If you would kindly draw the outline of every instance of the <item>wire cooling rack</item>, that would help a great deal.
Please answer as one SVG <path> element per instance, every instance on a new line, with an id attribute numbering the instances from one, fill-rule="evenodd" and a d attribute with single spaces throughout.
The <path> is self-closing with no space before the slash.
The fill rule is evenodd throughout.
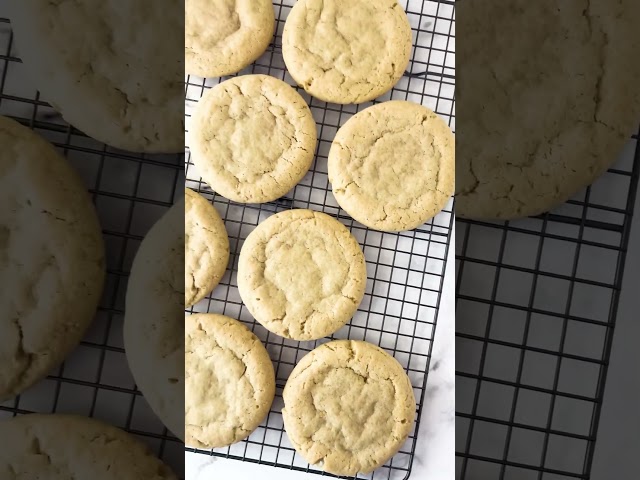
<path id="1" fill-rule="evenodd" d="M 497 223 L 457 220 L 456 262 L 457 270 L 456 297 L 456 434 L 457 476 L 460 480 L 491 479 L 589 479 L 590 475 L 607 372 L 640 169 L 640 144 L 635 134 L 614 167 L 594 184 L 562 206 L 543 216 L 517 221 Z"/>
<path id="2" fill-rule="evenodd" d="M 50 413 L 73 413 L 97 418 L 128 431 L 150 446 L 153 451 L 177 472 L 185 470 L 183 444 L 168 432 L 152 412 L 145 399 L 137 389 L 128 368 L 122 337 L 125 292 L 131 264 L 141 240 L 152 225 L 171 205 L 176 195 L 182 196 L 184 155 L 137 155 L 113 149 L 95 141 L 65 123 L 32 86 L 19 58 L 10 24 L 0 5 L 0 115 L 8 116 L 27 126 L 53 143 L 77 170 L 92 195 L 102 225 L 107 254 L 107 274 L 105 290 L 94 322 L 85 338 L 62 366 L 16 399 L 0 404 L 0 418 L 33 412 Z"/>
<path id="3" fill-rule="evenodd" d="M 204 183 L 195 171 L 188 151 L 186 158 L 186 185 L 210 199 L 223 217 L 230 237 L 231 254 L 229 268 L 221 283 L 210 296 L 187 311 L 222 313 L 245 322 L 267 347 L 276 368 L 276 399 L 266 421 L 246 440 L 225 449 L 207 450 L 185 449 L 189 452 L 228 458 L 305 472 L 322 473 L 317 467 L 311 466 L 293 449 L 285 433 L 281 413 L 283 388 L 290 373 L 301 357 L 328 339 L 315 342 L 294 342 L 271 334 L 255 322 L 241 302 L 236 281 L 238 256 L 244 240 L 257 224 L 276 212 L 294 208 L 307 208 L 327 213 L 345 224 L 362 245 L 368 265 L 368 279 L 365 297 L 352 321 L 332 337 L 365 340 L 385 348 L 404 366 L 411 380 L 418 403 L 417 419 L 410 437 L 400 451 L 392 460 L 372 474 L 356 478 L 386 479 L 406 479 L 410 475 L 416 446 L 417 428 L 423 403 L 449 244 L 453 224 L 452 203 L 431 221 L 414 231 L 394 234 L 372 231 L 352 220 L 335 202 L 327 178 L 327 154 L 337 130 L 354 114 L 370 105 L 340 106 L 312 99 L 302 89 L 298 90 L 310 106 L 319 129 L 319 139 L 315 161 L 309 173 L 289 194 L 275 202 L 259 205 L 239 205 L 217 195 Z M 408 100 L 428 106 L 439 114 L 454 128 L 455 46 L 454 1 L 400 0 L 408 14 L 413 30 L 414 46 L 409 70 L 395 88 L 375 103 L 391 99 Z M 275 41 L 257 62 L 239 74 L 268 74 L 295 86 L 285 67 L 282 55 L 282 29 L 295 0 L 273 1 L 277 20 Z M 188 77 L 185 86 L 187 131 L 191 110 L 205 91 L 223 80 Z"/>

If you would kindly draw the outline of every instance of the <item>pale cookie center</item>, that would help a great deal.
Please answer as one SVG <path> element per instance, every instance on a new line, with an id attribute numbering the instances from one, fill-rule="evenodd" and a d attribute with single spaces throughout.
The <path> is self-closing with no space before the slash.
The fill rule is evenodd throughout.
<path id="1" fill-rule="evenodd" d="M 418 199 L 428 193 L 437 189 L 440 154 L 433 144 L 433 137 L 427 136 L 423 145 L 417 138 L 414 130 L 397 133 L 384 134 L 376 140 L 368 153 L 363 158 L 357 158 L 348 165 L 348 170 L 352 181 L 358 186 L 358 195 L 363 195 L 375 200 L 384 199 L 385 204 L 400 208 L 409 208 Z"/>
<path id="2" fill-rule="evenodd" d="M 330 312 L 335 306 L 335 296 L 340 294 L 348 279 L 350 266 L 342 254 L 334 253 L 342 251 L 340 246 L 327 241 L 313 229 L 304 225 L 300 228 L 278 236 L 270 240 L 265 247 L 266 258 L 264 275 L 266 280 L 274 286 L 286 298 L 285 315 L 298 319 L 305 318 L 315 312 Z"/>
<path id="3" fill-rule="evenodd" d="M 306 46 L 310 59 L 325 73 L 329 70 L 337 72 L 344 77 L 348 77 L 348 82 L 368 82 L 374 67 L 381 63 L 380 52 L 388 51 L 388 40 L 393 34 L 393 22 L 388 21 L 377 9 L 364 2 L 343 2 L 325 1 L 319 9 L 307 8 L 306 27 L 300 27 L 302 31 L 302 44 Z"/>
<path id="4" fill-rule="evenodd" d="M 360 375 L 349 368 L 331 369 L 323 379 L 309 389 L 308 395 L 313 405 L 312 418 L 302 418 L 308 426 L 306 439 L 328 445 L 334 449 L 352 452 L 360 452 L 375 445 L 381 445 L 393 437 L 396 422 L 393 416 L 393 409 L 396 402 L 394 386 L 390 380 L 374 379 Z"/>

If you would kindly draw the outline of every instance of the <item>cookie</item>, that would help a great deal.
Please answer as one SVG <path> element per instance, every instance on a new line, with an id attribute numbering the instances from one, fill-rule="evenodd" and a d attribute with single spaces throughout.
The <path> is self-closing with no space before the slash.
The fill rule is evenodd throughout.
<path id="1" fill-rule="evenodd" d="M 186 377 L 185 402 L 186 445 L 198 448 L 216 448 L 230 445 L 248 437 L 267 416 L 275 395 L 275 374 L 269 355 L 258 338 L 238 321 L 222 315 L 208 314 L 196 314 L 185 317 Z"/>
<path id="2" fill-rule="evenodd" d="M 231 200 L 242 203 L 261 203 L 276 200 L 290 191 L 304 176 L 312 164 L 317 139 L 316 126 L 309 107 L 298 93 L 286 83 L 272 77 L 263 75 L 249 75 L 234 78 L 213 87 L 200 100 L 193 115 L 190 130 L 190 146 L 193 162 L 204 180 L 218 193 Z"/>
<path id="3" fill-rule="evenodd" d="M 187 0 L 185 6 L 185 61 L 186 73 L 202 77 L 220 77 L 236 73 L 252 63 L 265 52 L 273 37 L 275 26 L 274 8 L 270 0 Z"/>
<path id="4" fill-rule="evenodd" d="M 162 216 L 146 235 L 137 252 L 132 266 L 127 288 L 123 333 L 125 350 L 129 366 L 137 385 L 152 409 L 170 431 L 184 440 L 184 424 L 182 414 L 184 406 L 184 347 L 183 338 L 185 248 L 184 228 L 185 214 L 185 202 L 182 198 Z"/>
<path id="5" fill-rule="evenodd" d="M 244 303 L 254 318 L 266 328 L 277 335 L 296 340 L 314 340 L 330 335 L 342 327 L 354 314 L 364 295 L 366 283 L 366 265 L 364 255 L 357 241 L 344 225 L 327 215 L 309 210 L 290 210 L 274 215 L 263 222 L 246 238 L 240 254 L 237 279 L 239 292 Z"/>
<path id="6" fill-rule="evenodd" d="M 177 480 L 177 476 L 162 462 L 149 451 L 148 447 L 130 435 L 119 429 L 97 420 L 73 415 L 52 414 L 28 414 L 0 421 L 0 441 L 4 447 L 0 450 L 0 478 L 7 480 L 30 479 L 44 479 L 59 480 L 89 478 L 96 480 L 137 480 L 142 478 L 150 480 Z"/>
<path id="7" fill-rule="evenodd" d="M 445 122 L 431 110 L 420 105 L 402 101 L 392 101 L 376 105 L 360 112 L 346 122 L 338 132 L 331 147 L 328 160 L 328 173 L 334 195 L 340 206 L 356 220 L 373 229 L 385 231 L 402 231 L 417 228 L 444 208 L 454 191 L 455 167 L 455 155 L 454 136 Z"/>
<path id="8" fill-rule="evenodd" d="M 359 473 L 368 473 L 381 466 L 399 450 L 413 427 L 416 410 L 416 403 L 411 383 L 401 365 L 391 356 L 376 346 L 362 341 L 339 340 L 327 343 L 308 354 L 296 365 L 287 382 L 283 393 L 284 403 L 282 414 L 287 435 L 295 449 L 311 464 L 318 465 L 325 471 L 336 475 L 353 476 Z"/>
<path id="9" fill-rule="evenodd" d="M 155 0 L 128 2 L 97 0 L 26 0 L 5 3 L 14 34 L 18 52 L 30 79 L 41 94 L 41 100 L 47 101 L 72 125 L 86 134 L 113 147 L 138 152 L 180 153 L 184 151 L 184 65 L 181 33 L 184 27 L 182 13 L 184 6 L 181 0 L 167 0 L 160 9 Z"/>
<path id="10" fill-rule="evenodd" d="M 458 13 L 458 28 L 465 33 L 457 44 L 457 58 L 465 67 L 456 99 L 462 106 L 456 121 L 462 136 L 459 146 L 456 186 L 456 215 L 475 219 L 513 219 L 542 214 L 563 203 L 592 183 L 614 163 L 640 122 L 640 62 L 634 61 L 640 48 L 640 35 L 635 21 L 640 15 L 640 3 L 635 0 L 620 0 L 605 2 L 574 0 L 563 2 L 518 0 L 507 2 L 492 0 L 485 2 L 461 2 Z"/>
<path id="11" fill-rule="evenodd" d="M 0 116 L 0 187 L 2 198 L 0 204 L 0 280 L 3 286 L 0 295 L 0 403 L 21 393 L 58 366 L 80 341 L 93 319 L 102 293 L 105 273 L 105 254 L 100 225 L 91 199 L 77 174 L 52 145 L 29 129 L 10 119 Z"/>
<path id="12" fill-rule="evenodd" d="M 224 223 L 211 203 L 194 191 L 186 188 L 185 193 L 185 280 L 185 308 L 192 306 L 201 300 L 216 287 L 224 274 L 229 260 L 229 241 Z"/>
<path id="13" fill-rule="evenodd" d="M 361 103 L 372 100 L 389 91 L 403 76 L 409 63 L 412 41 L 412 31 L 406 14 L 397 0 L 299 0 L 292 9 L 286 21 L 283 33 L 283 55 L 288 71 L 297 83 L 311 95 L 323 101 L 342 104 Z"/>

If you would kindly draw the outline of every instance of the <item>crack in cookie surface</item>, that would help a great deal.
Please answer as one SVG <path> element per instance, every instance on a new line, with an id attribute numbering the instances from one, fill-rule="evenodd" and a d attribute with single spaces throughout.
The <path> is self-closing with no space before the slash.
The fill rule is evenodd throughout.
<path id="1" fill-rule="evenodd" d="M 267 351 L 257 337 L 236 320 L 221 315 L 207 314 L 196 314 L 185 317 L 185 370 L 186 374 L 185 395 L 186 400 L 185 423 L 187 445 L 203 448 L 215 448 L 232 444 L 249 435 L 260 423 L 268 412 L 275 394 L 275 380 L 273 367 Z"/>
<path id="2" fill-rule="evenodd" d="M 232 79 L 218 85 L 205 94 L 199 103 L 194 114 L 190 137 L 194 163 L 205 181 L 217 192 L 232 200 L 245 203 L 261 203 L 274 200 L 289 192 L 302 178 L 311 167 L 317 138 L 315 122 L 308 106 L 296 91 L 282 81 L 263 75 L 250 75 Z"/>
<path id="3" fill-rule="evenodd" d="M 286 430 L 293 445 L 312 465 L 323 461 L 322 467 L 327 471 L 339 475 L 354 475 L 359 472 L 368 473 L 381 465 L 399 449 L 412 428 L 416 405 L 411 384 L 400 364 L 392 357 L 378 347 L 365 342 L 342 340 L 328 343 L 314 350 L 302 359 L 291 374 L 283 393 L 285 405 L 283 415 Z"/>
<path id="4" fill-rule="evenodd" d="M 295 81 L 312 95 L 324 101 L 340 103 L 361 103 L 375 98 L 387 91 L 402 77 L 408 64 L 412 41 L 411 29 L 407 16 L 397 0 L 354 0 L 347 2 L 339 0 L 300 0 L 289 13 L 283 34 L 283 55 L 288 68 Z"/>
<path id="5" fill-rule="evenodd" d="M 241 297 L 252 315 L 269 330 L 285 337 L 300 340 L 308 340 L 320 338 L 336 331 L 352 317 L 363 297 L 366 280 L 366 266 L 363 254 L 356 240 L 341 223 L 324 214 L 307 210 L 291 210 L 276 215 L 268 219 L 249 235 L 241 251 L 238 269 L 238 285 Z"/>
<path id="6" fill-rule="evenodd" d="M 436 214 L 444 207 L 454 190 L 454 139 L 450 129 L 436 114 L 425 107 L 407 102 L 393 101 L 371 107 L 355 115 L 338 132 L 330 150 L 328 164 L 329 181 L 337 201 L 353 218 L 372 228 L 391 231 L 412 229 L 417 227 Z"/>

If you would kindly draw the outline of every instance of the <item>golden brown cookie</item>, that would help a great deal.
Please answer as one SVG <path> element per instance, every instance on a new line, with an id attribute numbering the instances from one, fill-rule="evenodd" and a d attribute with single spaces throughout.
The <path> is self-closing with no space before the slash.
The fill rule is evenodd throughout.
<path id="1" fill-rule="evenodd" d="M 418 104 L 402 101 L 390 101 L 367 108 L 350 119 L 338 131 L 331 148 L 328 161 L 328 172 L 333 192 L 340 206 L 356 220 L 373 229 L 387 231 L 411 230 L 421 225 L 441 211 L 453 194 L 455 175 L 455 155 L 454 136 L 445 122 L 431 110 Z"/>
<path id="2" fill-rule="evenodd" d="M 342 104 L 361 103 L 377 98 L 392 88 L 404 74 L 409 62 L 412 42 L 412 31 L 406 14 L 397 0 L 299 0 L 288 15 L 283 34 L 283 56 L 289 72 L 297 83 L 313 96 L 324 101 Z"/>
<path id="3" fill-rule="evenodd" d="M 216 287 L 226 270 L 229 258 L 229 241 L 224 223 L 213 205 L 199 194 L 186 187 L 185 192 L 185 308 L 192 306 L 201 300 Z"/>
<path id="4" fill-rule="evenodd" d="M 368 473 L 381 466 L 400 449 L 412 429 L 416 410 L 416 403 L 411 383 L 404 370 L 394 358 L 376 346 L 362 341 L 339 340 L 325 344 L 306 355 L 294 369 L 286 384 L 283 395 L 285 405 L 282 414 L 287 434 L 295 449 L 311 464 L 318 465 L 327 472 L 337 475 L 352 476 L 358 473 Z"/>
<path id="5" fill-rule="evenodd" d="M 274 9 L 271 0 L 185 0 L 185 63 L 186 73 L 203 77 L 220 77 L 236 73 L 253 62 L 265 51 L 272 39 L 275 26 Z"/>
<path id="6" fill-rule="evenodd" d="M 261 203 L 276 200 L 290 191 L 304 176 L 312 164 L 317 137 L 316 126 L 309 108 L 301 96 L 289 85 L 273 77 L 262 75 L 248 75 L 233 78 L 210 89 L 200 100 L 193 115 L 190 130 L 190 147 L 195 167 L 202 177 L 216 192 L 233 201 L 244 203 Z"/>
<path id="7" fill-rule="evenodd" d="M 325 214 L 308 210 L 288 210 L 275 215 L 263 222 L 247 237 L 241 250 L 238 268 L 238 288 L 244 303 L 255 319 L 272 332 L 287 338 L 298 340 L 314 340 L 332 334 L 344 325 L 354 314 L 363 297 L 366 284 L 366 266 L 364 256 L 357 241 L 343 224 Z"/>
<path id="8" fill-rule="evenodd" d="M 186 406 L 185 415 L 186 444 L 198 448 L 213 448 L 226 446 L 244 439 L 256 429 L 268 413 L 275 395 L 275 374 L 269 355 L 257 337 L 238 321 L 222 315 L 206 314 L 196 314 L 185 317 L 185 370 L 186 374 L 185 397 Z"/>

